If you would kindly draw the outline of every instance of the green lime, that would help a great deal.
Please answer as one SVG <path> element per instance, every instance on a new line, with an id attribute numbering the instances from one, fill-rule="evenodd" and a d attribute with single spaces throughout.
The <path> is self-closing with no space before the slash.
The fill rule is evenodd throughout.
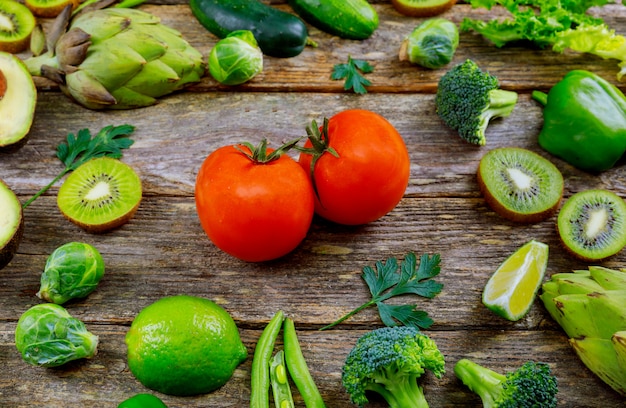
<path id="1" fill-rule="evenodd" d="M 161 399 L 151 394 L 144 393 L 140 393 L 126 400 L 119 404 L 117 408 L 167 408 L 167 406 L 163 403 Z"/>
<path id="2" fill-rule="evenodd" d="M 132 323 L 126 337 L 128 365 L 134 376 L 146 387 L 170 395 L 184 396 L 208 393 L 224 385 L 232 376 L 236 367 L 247 358 L 247 350 L 240 338 L 237 326 L 227 311 L 215 303 L 207 299 L 185 295 L 177 295 L 160 299 L 140 311 Z"/>

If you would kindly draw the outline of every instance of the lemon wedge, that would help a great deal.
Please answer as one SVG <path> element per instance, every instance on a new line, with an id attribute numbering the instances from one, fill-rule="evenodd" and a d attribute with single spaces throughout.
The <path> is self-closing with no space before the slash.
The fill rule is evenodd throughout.
<path id="1" fill-rule="evenodd" d="M 489 279 L 483 291 L 482 302 L 490 310 L 500 316 L 515 322 L 525 316 L 532 305 L 538 290 L 543 280 L 546 270 L 549 250 L 548 245 L 534 240 L 531 240 L 518 249 L 503 262 Z"/>

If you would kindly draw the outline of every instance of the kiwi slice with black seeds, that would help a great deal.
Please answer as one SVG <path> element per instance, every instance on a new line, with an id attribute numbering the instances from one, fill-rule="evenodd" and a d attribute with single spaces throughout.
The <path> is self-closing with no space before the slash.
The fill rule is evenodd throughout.
<path id="1" fill-rule="evenodd" d="M 419 17 L 428 17 L 438 15 L 450 9 L 456 2 L 456 0 L 392 0 L 392 4 L 398 12 L 406 16 Z"/>
<path id="2" fill-rule="evenodd" d="M 4 267 L 11 261 L 15 254 L 21 241 L 23 234 L 24 226 L 22 206 L 14 192 L 0 179 L 0 270 Z"/>
<path id="3" fill-rule="evenodd" d="M 563 205 L 557 218 L 557 226 L 561 242 L 570 253 L 581 260 L 595 262 L 605 259 L 618 253 L 626 246 L 626 202 L 616 194 L 610 191 L 601 189 L 593 189 L 579 192 L 571 196 Z"/>
<path id="4" fill-rule="evenodd" d="M 0 51 L 12 53 L 18 53 L 27 49 L 30 42 L 30 36 L 36 24 L 35 18 L 32 12 L 23 4 L 14 0 L 0 0 Z"/>
<path id="5" fill-rule="evenodd" d="M 558 169 L 547 159 L 527 149 L 511 147 L 495 148 L 486 153 L 480 161 L 477 174 L 479 187 L 486 201 L 495 212 L 512 221 L 523 223 L 532 223 L 541 221 L 552 215 L 557 210 L 562 198 L 564 183 L 562 175 Z"/>
<path id="6" fill-rule="evenodd" d="M 104 232 L 118 227 L 130 220 L 138 208 L 142 197 L 142 188 L 140 178 L 131 167 L 117 159 L 106 157 L 100 157 L 88 161 L 80 166 L 69 175 L 59 190 L 57 198 L 58 207 L 64 216 L 87 231 L 95 233 Z"/>

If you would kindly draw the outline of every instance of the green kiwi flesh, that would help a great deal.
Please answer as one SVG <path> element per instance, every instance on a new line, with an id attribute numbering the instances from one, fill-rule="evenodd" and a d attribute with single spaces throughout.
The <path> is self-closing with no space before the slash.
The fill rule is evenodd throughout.
<path id="1" fill-rule="evenodd" d="M 599 261 L 619 253 L 626 245 L 626 202 L 616 194 L 607 190 L 595 189 L 578 192 L 571 196 L 563 205 L 557 218 L 557 226 L 561 242 L 570 253 L 581 260 L 590 261 Z"/>
<path id="2" fill-rule="evenodd" d="M 0 179 L 0 269 L 4 268 L 12 259 L 17 251 L 23 235 L 24 224 L 22 207 L 17 197 L 9 187 Z"/>
<path id="3" fill-rule="evenodd" d="M 57 203 L 60 210 L 65 217 L 89 232 L 96 233 L 104 232 L 118 227 L 130 220 L 135 213 L 140 203 L 142 196 L 141 181 L 137 174 L 131 167 L 117 159 L 103 157 L 90 160 L 80 166 L 69 175 L 59 190 L 57 198 Z"/>
<path id="4" fill-rule="evenodd" d="M 15 54 L 27 49 L 29 44 L 30 36 L 36 25 L 36 21 L 33 14 L 26 6 L 19 2 L 14 0 L 0 0 L 0 51 L 3 51 Z"/>
<path id="5" fill-rule="evenodd" d="M 480 189 L 487 203 L 495 212 L 512 221 L 523 223 L 534 223 L 545 219 L 555 213 L 562 199 L 564 183 L 562 175 L 558 169 L 547 159 L 527 149 L 510 147 L 492 149 L 484 155 L 479 163 L 477 175 Z"/>
<path id="6" fill-rule="evenodd" d="M 438 15 L 450 9 L 456 2 L 456 0 L 392 0 L 392 4 L 397 11 L 403 15 L 415 17 L 426 17 Z"/>
<path id="7" fill-rule="evenodd" d="M 50 18 L 58 16 L 65 7 L 72 4 L 72 8 L 76 8 L 80 2 L 77 0 L 24 0 L 24 4 L 30 9 L 35 16 L 45 18 Z"/>
<path id="8" fill-rule="evenodd" d="M 0 51 L 0 81 L 4 86 L 0 87 L 0 152 L 13 152 L 25 144 L 33 121 L 37 97 L 37 90 L 31 75 L 20 59 L 13 54 Z"/>

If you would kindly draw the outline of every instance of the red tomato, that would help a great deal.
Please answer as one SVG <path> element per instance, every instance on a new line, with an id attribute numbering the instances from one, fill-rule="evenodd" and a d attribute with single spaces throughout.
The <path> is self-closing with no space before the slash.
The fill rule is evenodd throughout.
<path id="1" fill-rule="evenodd" d="M 328 119 L 328 134 L 324 135 L 321 126 L 322 138 L 328 146 L 336 151 L 338 158 L 326 151 L 317 159 L 312 176 L 317 193 L 315 200 L 315 212 L 322 217 L 340 224 L 351 225 L 365 224 L 377 220 L 395 208 L 405 193 L 410 173 L 410 159 L 403 139 L 394 127 L 381 115 L 367 110 L 355 109 L 341 112 Z M 308 152 L 302 152 L 299 157 L 299 163 L 311 177 L 311 163 L 314 156 Z M 305 148 L 313 147 L 310 138 L 305 144 Z"/>
<path id="2" fill-rule="evenodd" d="M 314 212 L 314 196 L 311 184 L 306 174 L 294 159 L 284 154 L 276 160 L 266 163 L 255 162 L 233 146 L 226 146 L 218 149 L 207 157 L 201 167 L 197 176 L 195 191 L 196 207 L 203 228 L 210 239 L 216 246 L 225 252 L 244 261 L 257 262 L 275 259 L 287 254 L 297 247 L 305 237 L 311 224 Z M 239 148 L 246 152 L 251 150 L 241 144 Z M 273 149 L 266 149 L 269 154 Z"/>

